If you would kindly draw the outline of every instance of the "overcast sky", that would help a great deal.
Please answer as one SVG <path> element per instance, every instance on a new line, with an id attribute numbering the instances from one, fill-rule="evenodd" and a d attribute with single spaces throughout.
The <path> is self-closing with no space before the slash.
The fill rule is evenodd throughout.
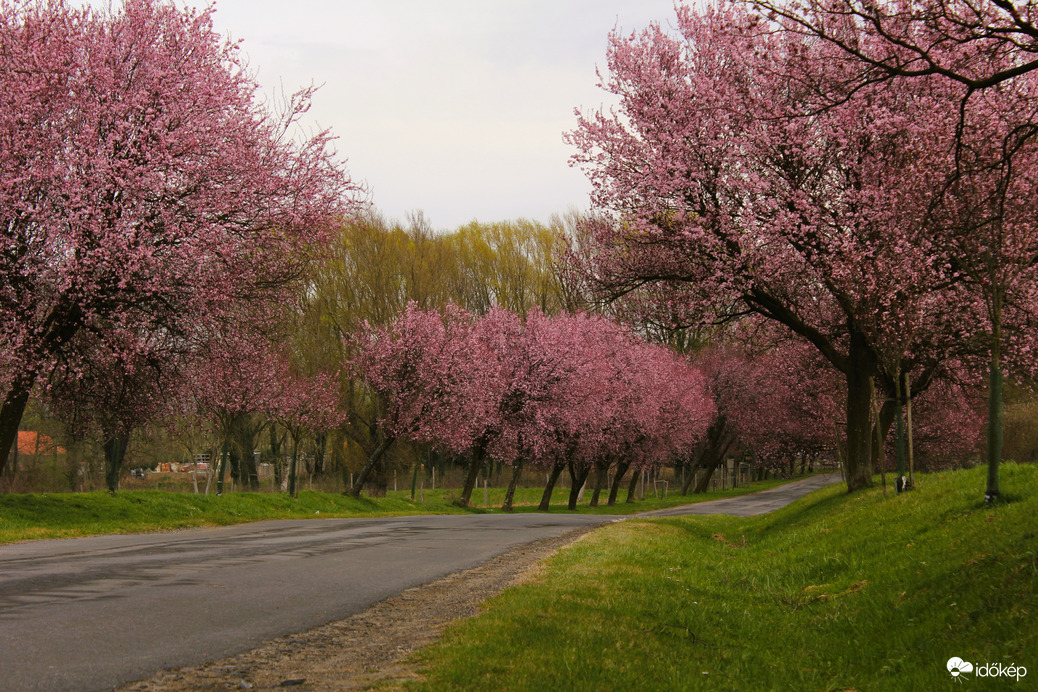
<path id="1" fill-rule="evenodd" d="M 388 218 L 402 220 L 408 211 L 422 211 L 435 228 L 452 229 L 475 218 L 484 221 L 525 218 L 546 221 L 552 213 L 587 208 L 589 187 L 582 173 L 567 164 L 572 149 L 561 141 L 564 132 L 575 127 L 574 107 L 599 107 L 606 95 L 596 87 L 596 66 L 604 66 L 608 33 L 617 25 L 626 32 L 656 21 L 668 22 L 674 15 L 672 0 L 216 0 L 216 28 L 240 40 L 263 89 L 293 91 L 312 82 L 321 85 L 310 113 L 310 124 L 332 130 L 353 177 L 368 184 L 373 202 Z"/>

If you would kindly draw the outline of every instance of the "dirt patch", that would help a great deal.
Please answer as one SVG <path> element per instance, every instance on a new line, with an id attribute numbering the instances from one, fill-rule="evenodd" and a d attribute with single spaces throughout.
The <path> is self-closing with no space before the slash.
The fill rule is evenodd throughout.
<path id="1" fill-rule="evenodd" d="M 149 680 L 140 681 L 118 688 L 122 692 L 153 692 L 177 690 L 207 691 L 252 689 L 355 690 L 419 679 L 417 672 L 405 659 L 412 652 L 435 641 L 449 622 L 477 614 L 482 601 L 530 577 L 544 558 L 597 527 L 585 527 L 529 544 L 467 571 L 458 572 L 426 585 L 409 589 L 346 619 L 305 632 L 275 639 L 247 652 L 199 666 L 167 671 Z"/>

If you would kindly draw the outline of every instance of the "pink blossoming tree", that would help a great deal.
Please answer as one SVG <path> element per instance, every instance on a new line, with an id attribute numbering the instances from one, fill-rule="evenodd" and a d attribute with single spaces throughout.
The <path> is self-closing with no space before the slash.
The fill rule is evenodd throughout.
<path id="1" fill-rule="evenodd" d="M 293 497 L 297 496 L 296 481 L 300 442 L 306 433 L 322 433 L 338 426 L 346 419 L 340 405 L 338 378 L 331 373 L 320 372 L 307 376 L 300 374 L 287 363 L 287 359 L 282 355 L 283 374 L 279 384 L 279 394 L 270 407 L 270 413 L 288 432 L 292 446 L 288 475 L 288 493 Z"/>
<path id="2" fill-rule="evenodd" d="M 0 340 L 5 389 L 0 398 L 0 466 L 2 470 L 33 386 L 59 365 L 74 372 L 88 355 L 77 349 L 85 341 L 128 369 L 157 333 L 187 349 L 214 334 L 232 306 L 269 299 L 298 274 L 305 249 L 349 210 L 354 187 L 331 152 L 327 132 L 303 140 L 293 137 L 295 120 L 308 108 L 310 91 L 295 94 L 280 114 L 262 107 L 238 46 L 221 38 L 212 27 L 212 8 L 198 12 L 157 0 L 129 0 L 111 11 L 75 9 L 62 2 L 1 1 L 0 12 Z"/>
<path id="3" fill-rule="evenodd" d="M 941 82 L 954 93 L 957 122 L 954 157 L 944 169 L 931 174 L 944 183 L 943 193 L 928 209 L 942 223 L 937 240 L 950 252 L 950 264 L 970 285 L 986 321 L 989 380 L 987 442 L 988 475 L 985 496 L 991 502 L 999 497 L 998 467 L 1002 454 L 1002 382 L 1005 365 L 1028 374 L 1034 372 L 1034 310 L 1037 281 L 1034 258 L 1038 249 L 1038 236 L 1033 229 L 1036 137 L 1038 133 L 1038 33 L 1035 4 L 1025 1 L 913 0 L 906 2 L 883 2 L 796 0 L 750 0 L 747 4 L 771 18 L 781 30 L 826 43 L 841 53 L 849 72 L 839 91 L 821 91 L 818 96 L 831 104 L 878 83 L 897 86 L 904 81 Z"/>
<path id="4" fill-rule="evenodd" d="M 839 91 L 855 73 L 837 48 L 791 32 L 775 32 L 766 19 L 725 2 L 700 12 L 679 6 L 673 35 L 656 26 L 631 35 L 612 34 L 605 89 L 620 99 L 617 111 L 584 114 L 569 139 L 578 151 L 574 161 L 589 174 L 599 215 L 592 223 L 583 249 L 586 274 L 610 298 L 624 295 L 650 284 L 671 288 L 662 298 L 683 302 L 685 313 L 711 320 L 723 310 L 751 312 L 781 324 L 815 348 L 844 377 L 849 490 L 871 484 L 874 381 L 888 389 L 909 372 L 915 382 L 927 382 L 960 339 L 958 324 L 932 317 L 924 308 L 928 300 L 947 305 L 958 284 L 946 250 L 936 239 L 940 225 L 927 211 L 943 192 L 942 173 L 954 158 L 957 94 L 941 82 L 925 81 L 859 86 L 853 97 L 833 103 L 818 96 Z M 961 309 L 977 315 L 976 301 Z"/>
<path id="5" fill-rule="evenodd" d="M 288 376 L 287 363 L 260 334 L 233 332 L 223 335 L 192 363 L 187 387 L 193 402 L 201 414 L 211 420 L 222 444 L 222 450 L 216 472 L 217 494 L 223 493 L 228 464 L 233 479 L 254 490 L 259 489 L 259 478 L 254 456 L 256 438 L 269 423 L 268 413 L 276 410 L 280 403 L 285 380 Z"/>
<path id="6" fill-rule="evenodd" d="M 423 311 L 412 301 L 395 323 L 384 328 L 367 324 L 357 333 L 351 336 L 349 374 L 362 380 L 372 398 L 376 419 L 371 422 L 376 431 L 376 444 L 349 492 L 358 497 L 370 475 L 383 460 L 384 455 L 397 440 L 404 438 L 420 442 L 435 442 L 446 450 L 458 453 L 471 449 L 474 426 L 478 426 L 480 419 L 469 416 L 469 405 L 477 391 L 470 362 L 468 336 L 471 329 L 471 316 L 459 308 L 450 305 L 442 314 L 435 310 Z"/>

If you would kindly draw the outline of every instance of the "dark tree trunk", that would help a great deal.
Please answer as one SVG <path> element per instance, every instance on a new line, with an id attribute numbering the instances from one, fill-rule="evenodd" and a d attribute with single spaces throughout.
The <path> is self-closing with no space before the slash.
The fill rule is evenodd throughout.
<path id="1" fill-rule="evenodd" d="M 850 352 L 846 374 L 847 392 L 847 425 L 846 476 L 848 491 L 852 492 L 872 485 L 872 441 L 873 435 L 871 410 L 874 391 L 874 382 L 873 377 L 876 372 L 876 365 L 874 356 L 867 346 L 863 335 L 852 332 L 850 338 Z"/>
<path id="2" fill-rule="evenodd" d="M 232 482 L 236 482 L 241 490 L 242 486 L 242 475 L 241 454 L 240 450 L 236 445 L 232 445 L 228 449 L 227 455 L 230 469 L 230 475 Z"/>
<path id="3" fill-rule="evenodd" d="M 609 458 L 598 460 L 595 464 L 596 478 L 595 485 L 589 507 L 597 507 L 601 491 L 606 487 L 607 483 L 608 470 L 612 464 Z"/>
<path id="4" fill-rule="evenodd" d="M 886 453 L 881 441 L 885 441 L 889 436 L 891 428 L 895 425 L 898 406 L 894 399 L 887 399 L 879 409 L 878 416 L 878 431 L 873 423 L 873 434 L 872 438 L 873 442 L 871 453 L 871 469 L 879 469 L 881 456 Z"/>
<path id="5" fill-rule="evenodd" d="M 15 378 L 8 391 L 6 399 L 0 409 L 0 474 L 5 469 L 12 448 L 16 448 L 19 427 L 37 376 L 34 371 L 26 371 Z"/>
<path id="6" fill-rule="evenodd" d="M 897 486 L 899 492 L 905 488 L 902 478 L 906 478 L 905 436 L 902 377 L 899 371 L 895 379 L 894 405 L 895 449 L 895 461 L 898 475 Z"/>
<path id="7" fill-rule="evenodd" d="M 997 501 L 1000 495 L 999 482 L 999 467 L 1003 449 L 1003 379 L 1000 360 L 1001 342 L 1001 297 L 995 294 L 992 301 L 993 307 L 991 312 L 992 328 L 989 373 L 989 390 L 987 440 L 987 478 L 984 502 L 992 503 Z"/>
<path id="8" fill-rule="evenodd" d="M 616 471 L 610 490 L 608 501 L 608 506 L 614 506 L 622 480 L 629 469 L 631 464 L 630 460 L 618 462 Z"/>
<path id="9" fill-rule="evenodd" d="M 245 476 L 249 487 L 252 491 L 259 491 L 259 485 L 258 466 L 254 449 L 243 456 L 243 468 L 245 472 Z"/>
<path id="10" fill-rule="evenodd" d="M 372 474 L 369 478 L 369 485 L 373 497 L 384 497 L 387 495 L 389 482 L 389 468 L 385 454 L 376 466 Z"/>
<path id="11" fill-rule="evenodd" d="M 734 438 L 730 437 L 726 439 L 720 437 L 709 444 L 704 451 L 704 455 L 700 460 L 698 466 L 704 470 L 704 474 L 695 487 L 694 494 L 701 494 L 707 491 L 713 472 L 720 466 L 734 441 Z"/>
<path id="12" fill-rule="evenodd" d="M 523 460 L 518 460 L 513 466 L 513 470 L 501 510 L 510 512 L 513 508 L 513 503 L 514 493 L 523 470 L 524 464 Z"/>
<path id="13" fill-rule="evenodd" d="M 353 486 L 347 491 L 353 497 L 358 498 L 366 481 L 376 466 L 381 460 L 384 455 L 394 442 L 396 438 L 392 437 L 387 437 L 382 440 L 372 453 L 363 469 L 353 482 Z"/>
<path id="14" fill-rule="evenodd" d="M 707 491 L 714 472 L 720 463 L 718 459 L 712 459 L 708 461 L 706 459 L 700 466 L 704 473 L 694 487 L 693 494 L 701 494 Z"/>
<path id="15" fill-rule="evenodd" d="M 695 482 L 696 475 L 701 468 L 706 470 L 705 483 L 709 483 L 710 478 L 716 465 L 715 459 L 724 455 L 732 442 L 731 438 L 728 434 L 727 418 L 719 414 L 712 423 L 704 439 L 699 445 L 694 464 L 690 464 L 689 473 L 684 482 L 681 491 L 682 495 L 687 495 Z M 703 493 L 704 482 L 695 485 L 694 493 Z"/>
<path id="16" fill-rule="evenodd" d="M 550 501 L 554 487 L 558 479 L 565 467 L 565 463 L 555 463 L 552 468 L 543 493 L 538 509 L 543 512 L 547 512 L 550 507 Z"/>
<path id="17" fill-rule="evenodd" d="M 224 439 L 217 471 L 217 496 L 222 496 L 227 469 L 229 453 L 229 446 L 228 441 Z"/>
<path id="18" fill-rule="evenodd" d="M 571 461 L 567 465 L 571 481 L 571 485 L 568 506 L 569 511 L 575 510 L 580 492 L 590 472 L 590 466 L 586 465 L 582 465 L 578 467 Z"/>
<path id="19" fill-rule="evenodd" d="M 255 448 L 256 438 L 262 426 L 258 425 L 250 414 L 242 414 L 235 419 L 233 428 L 235 441 L 235 448 L 232 452 L 232 474 L 243 489 L 247 487 L 255 492 L 259 488 L 258 470 L 255 457 Z"/>
<path id="20" fill-rule="evenodd" d="M 464 484 L 460 498 L 457 500 L 457 504 L 462 507 L 468 507 L 472 492 L 478 479 L 479 473 L 483 468 L 485 460 L 485 452 L 486 448 L 484 443 L 479 443 L 471 454 Z"/>
<path id="21" fill-rule="evenodd" d="M 635 493 L 641 472 L 635 471 L 632 475 L 629 483 L 627 496 L 626 499 L 626 503 L 633 503 L 635 500 Z"/>
<path id="22" fill-rule="evenodd" d="M 19 450 L 17 444 L 13 444 L 12 447 L 12 452 L 11 457 L 12 459 L 12 463 L 9 469 L 10 473 L 9 475 L 13 478 L 17 474 L 19 463 Z M 17 429 L 16 431 L 16 437 L 17 435 Z"/>
<path id="23" fill-rule="evenodd" d="M 693 484 L 697 473 L 700 467 L 702 454 L 697 456 L 697 457 L 695 462 L 690 464 L 686 463 L 686 471 L 687 475 L 685 478 L 681 488 L 681 495 L 687 495 Z"/>
<path id="24" fill-rule="evenodd" d="M 114 493 L 118 490 L 119 479 L 130 436 L 128 432 L 120 432 L 108 436 L 103 445 L 105 457 L 105 472 L 106 482 L 109 492 Z"/>
<path id="25" fill-rule="evenodd" d="M 288 474 L 288 494 L 293 498 L 297 497 L 297 465 L 299 441 L 297 434 L 292 434 L 292 451 Z"/>
<path id="26" fill-rule="evenodd" d="M 325 472 L 326 458 L 326 452 L 328 437 L 327 433 L 321 433 L 315 435 L 315 474 L 323 476 Z"/>

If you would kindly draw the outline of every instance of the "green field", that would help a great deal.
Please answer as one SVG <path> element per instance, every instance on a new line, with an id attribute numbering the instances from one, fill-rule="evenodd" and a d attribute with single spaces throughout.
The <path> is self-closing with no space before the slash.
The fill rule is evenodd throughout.
<path id="1" fill-rule="evenodd" d="M 595 531 L 551 559 L 531 581 L 490 600 L 481 616 L 453 625 L 441 642 L 417 654 L 427 690 L 853 690 L 1038 689 L 1038 466 L 1005 464 L 1000 479 L 1010 502 L 991 508 L 983 505 L 983 468 L 919 477 L 919 490 L 901 496 L 876 488 L 849 496 L 841 485 L 826 488 L 774 514 L 755 518 L 712 516 L 671 519 L 635 519 Z M 1023 679 L 978 677 L 980 664 L 1027 667 Z M 974 672 L 953 679 L 945 665 L 954 656 L 979 666 Z"/>
<path id="2" fill-rule="evenodd" d="M 456 489 L 422 490 L 413 501 L 409 492 L 390 492 L 386 497 L 357 499 L 337 493 L 300 492 L 298 498 L 276 493 L 229 493 L 221 496 L 159 491 L 120 491 L 113 495 L 106 492 L 0 495 L 0 544 L 33 539 L 78 537 L 101 534 L 164 531 L 191 527 L 236 524 L 269 519 L 289 519 L 498 512 L 506 491 L 502 488 L 480 489 L 472 494 L 470 508 L 464 509 L 453 504 L 459 495 Z M 581 513 L 626 514 L 733 496 L 777 486 L 788 481 L 770 480 L 735 489 L 685 497 L 672 493 L 663 498 L 654 498 L 652 489 L 644 500 L 629 504 L 621 501 L 614 507 L 588 508 L 589 492 L 578 508 Z M 536 511 L 542 492 L 540 488 L 521 488 L 516 491 L 515 512 Z M 555 490 L 551 512 L 567 512 L 568 488 Z"/>

